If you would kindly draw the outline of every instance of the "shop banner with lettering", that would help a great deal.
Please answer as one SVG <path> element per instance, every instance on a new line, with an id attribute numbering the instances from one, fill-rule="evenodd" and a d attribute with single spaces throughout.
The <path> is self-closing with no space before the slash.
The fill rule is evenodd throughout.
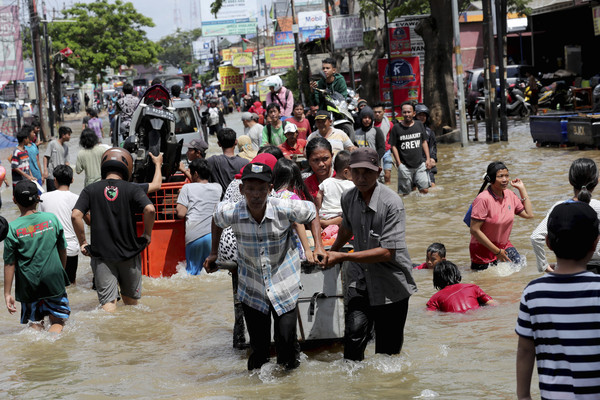
<path id="1" fill-rule="evenodd" d="M 411 56 L 411 48 L 410 31 L 409 27 L 397 27 L 395 28 L 389 28 L 390 46 L 390 51 L 393 58 L 404 56 Z"/>
<path id="2" fill-rule="evenodd" d="M 272 68 L 294 68 L 294 45 L 286 45 L 284 46 L 273 46 L 265 48 L 265 62 Z"/>
<path id="3" fill-rule="evenodd" d="M 235 67 L 251 67 L 253 64 L 253 54 L 248 52 L 243 52 L 245 53 L 239 53 L 233 54 L 232 65 Z"/>
<path id="4" fill-rule="evenodd" d="M 403 57 L 393 59 L 389 64 L 387 59 L 382 59 L 378 60 L 378 69 L 380 92 L 380 100 L 384 102 L 390 101 L 390 84 L 392 85 L 394 98 L 394 102 L 397 112 L 401 103 L 405 101 L 421 101 L 421 85 L 420 76 L 419 57 Z"/>
<path id="5" fill-rule="evenodd" d="M 600 36 L 600 6 L 597 6 L 592 8 L 593 18 L 594 32 L 595 36 Z"/>
<path id="6" fill-rule="evenodd" d="M 0 8 L 0 81 L 21 80 L 25 78 L 22 51 L 22 43 L 20 37 L 19 10 L 18 6 L 6 6 Z"/>
<path id="7" fill-rule="evenodd" d="M 230 66 L 226 66 L 224 67 L 219 67 L 220 80 L 221 86 L 221 90 L 225 91 L 235 88 L 238 93 L 244 88 L 243 80 L 243 76 L 240 72 L 238 68 Z"/>

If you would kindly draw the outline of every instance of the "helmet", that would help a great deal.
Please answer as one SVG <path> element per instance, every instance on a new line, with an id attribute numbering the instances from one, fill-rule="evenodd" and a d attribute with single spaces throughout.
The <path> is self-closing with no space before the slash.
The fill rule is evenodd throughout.
<path id="1" fill-rule="evenodd" d="M 281 78 L 277 75 L 273 75 L 273 76 L 268 77 L 264 80 L 263 85 L 267 87 L 273 87 L 276 92 L 280 90 L 283 85 Z"/>
<path id="2" fill-rule="evenodd" d="M 114 147 L 105 151 L 102 157 L 101 164 L 101 173 L 102 179 L 105 179 L 110 171 L 118 171 L 123 175 L 123 179 L 127 181 L 131 178 L 133 167 L 133 160 L 130 152 L 123 148 Z"/>
<path id="3" fill-rule="evenodd" d="M 420 103 L 415 106 L 415 114 L 424 113 L 429 117 L 430 116 L 430 112 L 429 108 L 425 105 L 421 103 Z"/>

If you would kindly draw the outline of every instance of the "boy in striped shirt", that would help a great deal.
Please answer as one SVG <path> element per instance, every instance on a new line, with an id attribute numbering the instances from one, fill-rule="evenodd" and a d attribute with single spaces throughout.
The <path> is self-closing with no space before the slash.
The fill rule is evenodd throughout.
<path id="1" fill-rule="evenodd" d="M 547 246 L 556 253 L 557 265 L 556 270 L 530 282 L 523 293 L 515 332 L 519 335 L 517 355 L 517 395 L 519 399 L 531 399 L 530 390 L 534 362 L 536 358 L 541 399 L 600 399 L 600 276 L 588 271 L 586 266 L 592 255 L 598 242 L 598 215 L 587 203 L 575 201 L 561 204 L 555 207 L 548 219 Z"/>

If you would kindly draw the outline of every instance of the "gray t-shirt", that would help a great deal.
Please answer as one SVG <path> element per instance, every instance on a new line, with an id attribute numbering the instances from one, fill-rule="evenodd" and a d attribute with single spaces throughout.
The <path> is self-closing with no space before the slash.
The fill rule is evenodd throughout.
<path id="1" fill-rule="evenodd" d="M 256 123 L 255 125 L 250 128 L 244 128 L 244 134 L 250 137 L 254 150 L 258 150 L 261 146 L 262 142 L 262 139 L 263 125 Z"/>
<path id="2" fill-rule="evenodd" d="M 52 140 L 48 145 L 44 156 L 48 158 L 48 179 L 54 179 L 53 171 L 56 166 L 64 164 L 69 162 L 69 150 L 66 142 L 61 145 L 58 140 Z"/>
<path id="3" fill-rule="evenodd" d="M 216 183 L 191 183 L 183 185 L 180 191 L 177 202 L 187 208 L 185 241 L 186 245 L 201 237 L 211 232 L 211 228 L 212 214 L 220 200 L 222 191 L 220 184 Z"/>

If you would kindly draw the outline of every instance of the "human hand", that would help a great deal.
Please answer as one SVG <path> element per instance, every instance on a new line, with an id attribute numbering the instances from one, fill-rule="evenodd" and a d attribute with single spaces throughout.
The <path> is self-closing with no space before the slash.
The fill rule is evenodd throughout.
<path id="1" fill-rule="evenodd" d="M 88 243 L 85 243 L 81 245 L 80 248 L 81 253 L 85 256 L 91 257 L 91 253 L 90 246 Z"/>
<path id="2" fill-rule="evenodd" d="M 334 266 L 337 264 L 339 264 L 344 261 L 345 253 L 333 251 L 327 251 L 327 257 L 325 261 L 325 265 L 326 264 L 324 268 L 329 268 Z"/>
<path id="3" fill-rule="evenodd" d="M 181 172 L 185 172 L 186 168 L 185 169 L 185 164 L 184 162 L 180 162 L 178 169 Z"/>
<path id="4" fill-rule="evenodd" d="M 148 246 L 151 242 L 151 234 L 145 233 L 141 236 L 147 240 L 147 244 Z"/>
<path id="5" fill-rule="evenodd" d="M 7 309 L 10 314 L 14 314 L 17 310 L 15 305 L 15 301 L 14 297 L 10 294 L 5 294 L 5 301 L 7 308 Z"/>
<path id="6" fill-rule="evenodd" d="M 520 191 L 524 190 L 525 188 L 525 186 L 523 182 L 518 178 L 514 179 L 515 180 L 510 181 L 511 186 L 515 187 L 516 188 Z"/>
<path id="7" fill-rule="evenodd" d="M 314 254 L 312 251 L 308 250 L 305 251 L 306 261 L 309 263 L 315 263 L 315 259 Z"/>
<path id="8" fill-rule="evenodd" d="M 318 87 L 317 84 L 317 82 L 315 81 L 311 81 L 310 84 L 311 91 L 312 91 Z"/>
<path id="9" fill-rule="evenodd" d="M 500 253 L 497 255 L 496 256 L 498 261 L 503 262 L 510 262 L 510 260 L 505 250 L 504 249 L 500 249 Z"/>
<path id="10" fill-rule="evenodd" d="M 154 156 L 151 152 L 147 153 L 149 154 L 153 162 L 156 166 L 162 166 L 163 160 L 163 153 L 161 152 L 157 155 L 159 156 Z"/>
<path id="11" fill-rule="evenodd" d="M 210 254 L 206 259 L 203 264 L 203 266 L 207 273 L 211 273 L 215 272 L 219 269 L 218 268 L 216 264 L 217 256 L 216 254 Z"/>
<path id="12" fill-rule="evenodd" d="M 543 272 L 554 272 L 555 270 L 555 266 L 557 266 L 553 263 L 548 265 L 547 264 L 545 271 Z"/>
<path id="13" fill-rule="evenodd" d="M 315 247 L 313 254 L 314 261 L 313 262 L 319 265 L 324 266 L 327 258 L 327 252 L 321 247 Z"/>
<path id="14" fill-rule="evenodd" d="M 48 172 L 49 171 L 45 170 L 42 175 L 43 180 L 46 180 L 48 177 Z"/>

